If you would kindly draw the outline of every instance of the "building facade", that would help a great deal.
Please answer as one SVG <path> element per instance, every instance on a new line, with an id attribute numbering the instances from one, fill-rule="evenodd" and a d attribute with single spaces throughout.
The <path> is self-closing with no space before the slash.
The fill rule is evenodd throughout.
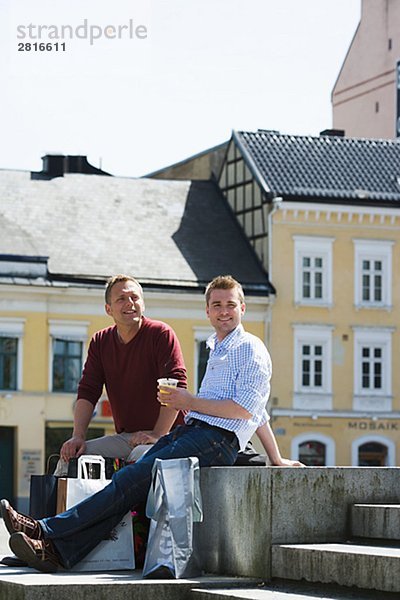
<path id="1" fill-rule="evenodd" d="M 396 141 L 353 140 L 326 134 L 318 138 L 280 135 L 276 132 L 234 132 L 220 177 L 219 184 L 248 239 L 262 261 L 276 292 L 271 307 L 271 321 L 268 331 L 268 343 L 273 361 L 273 375 L 270 408 L 274 430 L 283 453 L 311 465 L 394 465 L 398 463 L 400 448 L 400 377 L 398 359 L 400 348 L 400 283 L 397 275 L 400 271 L 400 182 L 397 178 L 400 146 Z"/>
<path id="2" fill-rule="evenodd" d="M 333 89 L 332 94 L 333 128 L 344 130 L 347 136 L 369 138 L 394 138 L 400 136 L 400 5 L 398 0 L 361 0 L 361 18 Z"/>

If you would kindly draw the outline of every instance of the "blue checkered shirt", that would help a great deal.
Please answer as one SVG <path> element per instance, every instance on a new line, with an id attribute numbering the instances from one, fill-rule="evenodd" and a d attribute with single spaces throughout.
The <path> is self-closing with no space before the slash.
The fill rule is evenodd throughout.
<path id="1" fill-rule="evenodd" d="M 254 335 L 244 331 L 243 326 L 239 325 L 219 343 L 215 333 L 207 340 L 207 344 L 210 349 L 210 353 L 205 374 L 198 395 L 199 397 L 218 400 L 232 399 L 248 411 L 251 415 L 250 419 L 231 419 L 212 416 L 194 411 L 190 411 L 184 419 L 188 421 L 192 418 L 203 420 L 210 424 L 235 432 L 238 438 L 241 451 L 245 448 L 246 444 L 258 427 L 268 421 L 269 417 L 266 411 L 266 405 L 270 394 L 271 360 L 268 352 L 262 341 Z"/>

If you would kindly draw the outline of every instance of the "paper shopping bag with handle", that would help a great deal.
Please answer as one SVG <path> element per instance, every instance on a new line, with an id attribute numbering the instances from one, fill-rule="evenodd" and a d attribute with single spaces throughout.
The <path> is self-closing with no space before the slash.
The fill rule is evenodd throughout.
<path id="1" fill-rule="evenodd" d="M 51 473 L 51 460 L 59 458 L 59 455 L 50 455 L 47 462 L 46 474 L 40 475 L 31 475 L 30 480 L 29 511 L 29 515 L 35 519 L 39 519 L 56 515 L 57 489 L 58 477 L 52 474 Z"/>
<path id="2" fill-rule="evenodd" d="M 132 522 L 130 510 L 110 534 L 109 539 L 104 540 L 73 568 L 74 571 L 103 571 L 129 569 L 135 569 Z M 108 485 L 110 481 L 106 479 L 104 458 L 97 455 L 85 455 L 78 458 L 78 478 L 66 478 L 66 509 L 70 508 Z M 100 479 L 89 479 L 93 464 L 100 464 Z"/>

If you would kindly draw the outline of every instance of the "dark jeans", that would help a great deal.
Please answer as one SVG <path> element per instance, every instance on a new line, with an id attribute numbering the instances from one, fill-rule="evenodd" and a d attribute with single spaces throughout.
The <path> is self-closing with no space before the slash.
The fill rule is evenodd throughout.
<path id="1" fill-rule="evenodd" d="M 60 515 L 40 520 L 45 537 L 51 539 L 59 554 L 64 567 L 71 568 L 83 558 L 105 538 L 131 508 L 146 499 L 151 482 L 153 464 L 156 458 L 164 459 L 183 458 L 193 456 L 198 458 L 201 467 L 231 465 L 235 462 L 238 450 L 238 440 L 232 434 L 216 428 L 205 427 L 196 424 L 179 426 L 169 434 L 163 437 L 137 462 L 122 469 L 114 474 L 110 484 L 100 491 Z"/>

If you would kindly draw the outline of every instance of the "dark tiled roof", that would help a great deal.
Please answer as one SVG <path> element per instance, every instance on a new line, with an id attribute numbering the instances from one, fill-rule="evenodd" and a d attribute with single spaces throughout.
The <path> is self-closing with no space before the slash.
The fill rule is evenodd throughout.
<path id="1" fill-rule="evenodd" d="M 97 175 L 69 174 L 49 180 L 32 180 L 29 172 L 0 170 L 0 255 L 32 255 L 49 257 L 48 264 L 50 277 L 67 280 L 88 278 L 94 281 L 119 272 L 129 272 L 148 285 L 177 288 L 198 288 L 218 274 L 230 273 L 247 286 L 247 292 L 266 294 L 272 289 L 265 273 L 216 184 L 212 182 L 175 181 L 113 177 Z"/>
<path id="2" fill-rule="evenodd" d="M 400 141 L 393 140 L 356 139 L 324 135 L 319 137 L 280 135 L 278 132 L 261 131 L 255 132 L 234 132 L 233 139 L 240 149 L 248 165 L 256 178 L 268 194 L 303 200 L 307 198 L 316 201 L 353 201 L 370 203 L 374 202 L 400 205 Z"/>

